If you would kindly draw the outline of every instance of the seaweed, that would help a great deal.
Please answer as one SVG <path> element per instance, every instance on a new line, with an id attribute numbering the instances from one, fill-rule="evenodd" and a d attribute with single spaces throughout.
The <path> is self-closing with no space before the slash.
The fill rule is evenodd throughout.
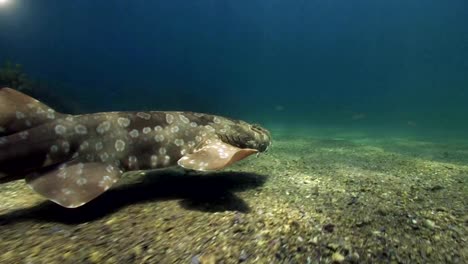
<path id="1" fill-rule="evenodd" d="M 33 84 L 34 83 L 26 74 L 23 70 L 23 66 L 20 64 L 12 63 L 11 61 L 7 60 L 0 69 L 0 86 L 4 87 L 5 86 L 21 91 L 28 91 L 32 90 Z"/>

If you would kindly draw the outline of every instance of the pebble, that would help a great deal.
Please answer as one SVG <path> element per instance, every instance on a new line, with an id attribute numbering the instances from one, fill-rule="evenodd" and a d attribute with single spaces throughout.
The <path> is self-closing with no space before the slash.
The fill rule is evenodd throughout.
<path id="1" fill-rule="evenodd" d="M 243 262 L 247 260 L 248 256 L 246 252 L 244 251 L 246 250 L 242 250 L 239 257 L 239 262 Z"/>
<path id="2" fill-rule="evenodd" d="M 344 261 L 345 259 L 345 257 L 341 254 L 338 252 L 334 252 L 336 253 L 333 253 L 332 257 L 332 261 L 335 262 L 340 263 Z"/>
<path id="3" fill-rule="evenodd" d="M 197 256 L 192 257 L 191 262 L 191 264 L 201 264 L 199 257 L 199 255 L 195 255 Z"/>
<path id="4" fill-rule="evenodd" d="M 327 224 L 323 226 L 323 230 L 327 232 L 332 233 L 334 231 L 335 225 L 330 223 L 331 224 Z"/>
<path id="5" fill-rule="evenodd" d="M 327 246 L 328 248 L 333 250 L 336 251 L 339 247 L 339 245 L 335 243 L 331 243 L 327 244 Z"/>
<path id="6" fill-rule="evenodd" d="M 425 221 L 423 222 L 426 227 L 432 229 L 434 229 L 436 226 L 434 222 L 428 219 L 425 219 L 427 220 L 423 220 Z"/>
<path id="7" fill-rule="evenodd" d="M 95 251 L 90 254 L 89 259 L 92 263 L 100 263 L 102 259 L 103 256 L 101 252 L 97 251 Z"/>

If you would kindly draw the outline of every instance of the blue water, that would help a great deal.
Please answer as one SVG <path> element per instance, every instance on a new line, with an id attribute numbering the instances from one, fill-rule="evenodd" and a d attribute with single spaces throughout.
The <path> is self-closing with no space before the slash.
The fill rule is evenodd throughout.
<path id="1" fill-rule="evenodd" d="M 232 116 L 275 126 L 301 125 L 310 127 L 323 125 L 380 130 L 392 129 L 420 133 L 431 131 L 457 131 L 463 135 L 468 129 L 468 3 L 464 0 L 439 1 L 377 0 L 247 0 L 224 1 L 206 0 L 191 1 L 181 0 L 162 1 L 124 0 L 101 1 L 25 0 L 8 0 L 0 8 L 0 62 L 7 60 L 22 64 L 28 76 L 51 83 L 49 92 L 70 106 L 69 112 L 85 112 L 138 109 L 203 111 Z"/>

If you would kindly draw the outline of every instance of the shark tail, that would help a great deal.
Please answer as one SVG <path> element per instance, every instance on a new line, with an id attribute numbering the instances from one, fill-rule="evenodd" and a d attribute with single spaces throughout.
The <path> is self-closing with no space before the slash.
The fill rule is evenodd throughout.
<path id="1" fill-rule="evenodd" d="M 30 129 L 52 121 L 64 115 L 56 112 L 48 106 L 25 94 L 10 88 L 1 88 L 0 91 L 0 183 L 10 181 L 15 179 L 14 175 L 18 168 L 27 168 L 31 165 L 41 161 L 34 160 L 40 157 L 28 157 L 29 150 L 34 147 L 33 142 L 25 141 L 18 142 L 27 132 Z"/>
<path id="2" fill-rule="evenodd" d="M 51 121 L 56 118 L 60 118 L 63 114 L 55 112 L 53 109 L 33 98 L 25 94 L 10 88 L 0 88 L 0 138 L 4 136 L 8 136 L 31 128 Z"/>

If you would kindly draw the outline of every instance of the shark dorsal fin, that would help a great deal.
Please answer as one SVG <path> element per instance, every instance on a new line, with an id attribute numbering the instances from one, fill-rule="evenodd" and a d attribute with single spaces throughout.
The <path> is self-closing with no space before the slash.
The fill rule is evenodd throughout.
<path id="1" fill-rule="evenodd" d="M 70 161 L 42 172 L 30 175 L 26 177 L 27 184 L 36 192 L 50 200 L 62 206 L 69 208 L 73 208 L 78 207 L 90 201 L 103 193 L 121 178 L 121 172 L 119 168 L 109 164 L 95 162 L 85 163 L 74 161 Z"/>
<path id="2" fill-rule="evenodd" d="M 243 159 L 253 154 L 258 153 L 258 151 L 254 149 L 244 148 L 239 148 L 223 142 L 218 140 L 204 145 L 204 146 L 190 154 L 185 155 L 178 161 L 178 165 L 186 169 L 189 169 L 202 171 L 217 170 L 225 168 L 231 164 Z"/>
<path id="3" fill-rule="evenodd" d="M 10 88 L 0 88 L 0 136 L 4 136 L 16 133 L 61 117 L 63 115 L 56 112 L 48 106 L 25 94 Z"/>

